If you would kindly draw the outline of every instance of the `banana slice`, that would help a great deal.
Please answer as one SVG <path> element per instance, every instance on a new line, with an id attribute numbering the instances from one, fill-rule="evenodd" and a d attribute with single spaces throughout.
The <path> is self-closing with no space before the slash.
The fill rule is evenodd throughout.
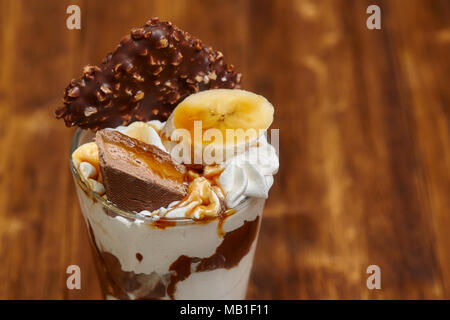
<path id="1" fill-rule="evenodd" d="M 200 92 L 189 96 L 176 107 L 168 119 L 163 131 L 167 138 L 173 141 L 189 143 L 189 150 L 194 153 L 190 157 L 194 164 L 209 164 L 220 163 L 230 156 L 242 151 L 250 144 L 258 139 L 269 127 L 273 120 L 274 108 L 267 99 L 262 96 L 244 90 L 230 89 L 214 89 Z M 187 158 L 183 156 L 183 162 L 186 162 Z M 206 153 L 213 157 L 205 157 Z"/>

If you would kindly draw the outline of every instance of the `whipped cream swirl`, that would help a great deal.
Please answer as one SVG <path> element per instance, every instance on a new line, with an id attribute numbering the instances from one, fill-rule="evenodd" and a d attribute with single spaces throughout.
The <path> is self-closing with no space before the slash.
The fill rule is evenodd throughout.
<path id="1" fill-rule="evenodd" d="M 234 208 L 247 197 L 264 198 L 268 198 L 268 193 L 273 183 L 273 175 L 278 171 L 279 161 L 275 148 L 267 142 L 266 136 L 262 135 L 258 140 L 257 144 L 250 147 L 243 153 L 237 155 L 223 163 L 224 169 L 219 178 L 220 185 L 225 193 L 226 204 L 228 208 Z"/>
<path id="2" fill-rule="evenodd" d="M 166 152 L 168 152 L 163 143 L 159 133 L 162 129 L 166 123 L 158 120 L 153 120 L 145 123 L 143 122 L 134 122 L 127 126 L 119 126 L 114 129 L 126 135 L 146 143 L 152 145 L 153 145 Z"/>

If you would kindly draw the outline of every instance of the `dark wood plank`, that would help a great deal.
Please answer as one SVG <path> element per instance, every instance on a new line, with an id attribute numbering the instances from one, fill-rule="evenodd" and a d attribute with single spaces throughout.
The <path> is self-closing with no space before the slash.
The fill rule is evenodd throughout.
<path id="1" fill-rule="evenodd" d="M 78 206 L 68 166 L 69 145 L 73 129 L 67 129 L 53 118 L 53 110 L 60 102 L 62 91 L 71 78 L 80 76 L 83 64 L 98 64 L 128 30 L 154 16 L 169 20 L 223 52 L 244 73 L 244 88 L 264 95 L 277 107 L 274 128 L 280 128 L 281 167 L 267 203 L 248 294 L 249 298 L 279 299 L 378 298 L 450 298 L 450 137 L 449 84 L 450 4 L 444 0 L 421 1 L 417 0 L 376 1 L 382 9 L 382 30 L 372 32 L 365 27 L 366 8 L 375 1 L 293 0 L 109 1 L 20 1 L 0 0 L 0 138 L 0 262 L 0 298 L 97 299 L 101 297 L 84 225 Z M 82 8 L 82 31 L 65 29 L 66 7 L 74 2 Z M 66 267 L 71 264 L 80 265 L 83 278 L 82 291 L 66 290 Z M 371 291 L 366 288 L 366 267 L 371 264 L 380 265 L 382 272 L 382 291 Z"/>

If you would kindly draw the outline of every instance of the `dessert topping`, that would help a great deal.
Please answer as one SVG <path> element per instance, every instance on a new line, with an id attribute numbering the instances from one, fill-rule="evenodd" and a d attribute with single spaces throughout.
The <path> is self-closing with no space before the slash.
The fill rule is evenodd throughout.
<path id="1" fill-rule="evenodd" d="M 187 189 L 184 183 L 186 170 L 183 165 L 174 163 L 171 159 L 170 155 L 157 147 L 127 136 L 117 131 L 104 129 L 97 132 L 96 140 L 99 150 L 100 168 L 108 199 L 122 209 L 137 212 L 145 210 L 152 211 L 165 206 L 174 201 L 181 200 L 186 194 Z"/>
<path id="2" fill-rule="evenodd" d="M 67 87 L 64 96 L 64 104 L 55 111 L 56 118 L 63 118 L 67 126 L 77 126 L 95 131 L 102 128 L 110 128 L 136 121 L 147 121 L 153 119 L 166 120 L 173 109 L 188 95 L 204 90 L 216 88 L 239 88 L 241 75 L 235 72 L 233 66 L 224 62 L 222 53 L 204 45 L 197 39 L 168 22 L 161 22 L 156 18 L 148 21 L 146 25 L 140 28 L 134 28 L 129 35 L 124 37 L 115 51 L 107 55 L 100 66 L 85 66 L 82 79 L 73 79 Z"/>

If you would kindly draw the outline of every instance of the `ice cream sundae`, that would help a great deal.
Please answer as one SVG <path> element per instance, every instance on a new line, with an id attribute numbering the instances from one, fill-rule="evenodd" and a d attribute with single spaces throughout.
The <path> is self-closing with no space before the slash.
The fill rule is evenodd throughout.
<path id="1" fill-rule="evenodd" d="M 225 63 L 223 55 L 168 22 L 162 22 L 155 18 L 150 20 L 142 28 L 135 28 L 124 37 L 115 51 L 107 55 L 101 66 L 85 66 L 82 78 L 72 80 L 65 91 L 64 105 L 56 110 L 56 117 L 64 119 L 67 126 L 78 126 L 72 144 L 70 163 L 82 212 L 89 232 L 104 296 L 109 299 L 241 299 L 245 297 L 265 201 L 279 166 L 276 149 L 268 142 L 267 133 L 273 120 L 274 108 L 267 99 L 255 93 L 240 89 L 241 76 L 232 65 Z"/>

